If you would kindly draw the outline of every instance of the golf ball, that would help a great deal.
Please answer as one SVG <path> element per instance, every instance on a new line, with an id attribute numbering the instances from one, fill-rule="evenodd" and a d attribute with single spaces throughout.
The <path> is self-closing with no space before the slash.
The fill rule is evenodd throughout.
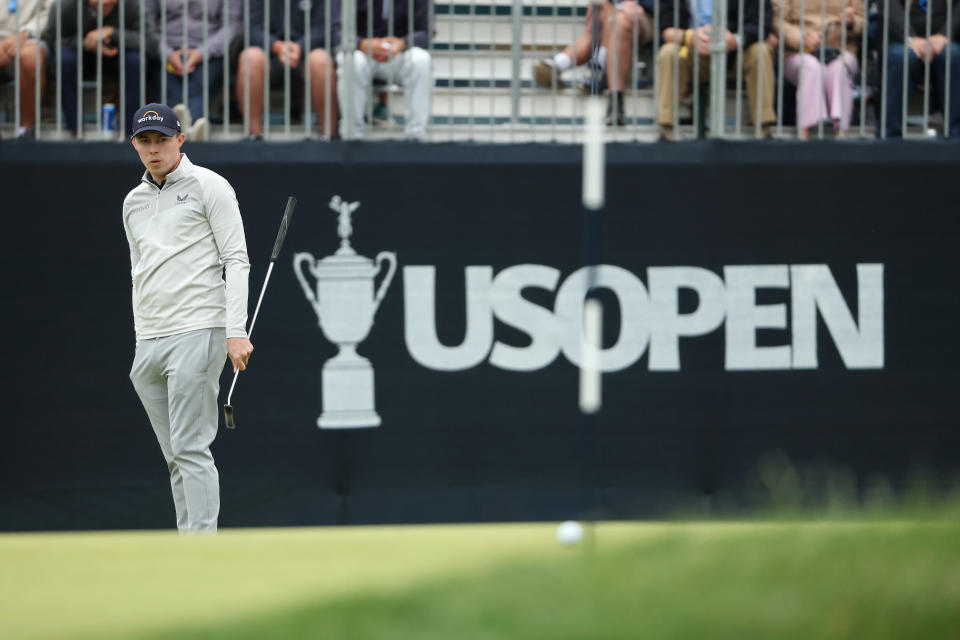
<path id="1" fill-rule="evenodd" d="M 578 521 L 565 521 L 558 526 L 556 534 L 558 542 L 565 546 L 570 546 L 578 544 L 582 540 L 583 534 L 583 527 Z"/>

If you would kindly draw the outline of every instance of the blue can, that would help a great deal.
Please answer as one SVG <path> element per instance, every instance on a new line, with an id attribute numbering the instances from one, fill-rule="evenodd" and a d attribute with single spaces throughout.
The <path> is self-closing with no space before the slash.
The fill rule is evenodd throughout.
<path id="1" fill-rule="evenodd" d="M 101 123 L 102 133 L 104 138 L 110 138 L 115 137 L 116 131 L 116 106 L 110 102 L 102 105 L 102 119 Z"/>

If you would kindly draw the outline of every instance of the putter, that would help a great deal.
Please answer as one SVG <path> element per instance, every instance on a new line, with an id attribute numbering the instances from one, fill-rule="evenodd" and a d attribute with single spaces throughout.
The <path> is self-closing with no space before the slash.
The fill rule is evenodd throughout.
<path id="1" fill-rule="evenodd" d="M 248 333 L 248 337 L 252 336 L 254 327 L 275 262 L 279 254 L 287 232 L 297 201 L 295 197 L 289 196 L 275 243 L 266 275 L 253 316 Z M 235 372 L 226 403 L 223 408 L 225 424 L 229 428 L 236 429 L 234 409 L 230 401 L 240 372 L 238 368 Z"/>

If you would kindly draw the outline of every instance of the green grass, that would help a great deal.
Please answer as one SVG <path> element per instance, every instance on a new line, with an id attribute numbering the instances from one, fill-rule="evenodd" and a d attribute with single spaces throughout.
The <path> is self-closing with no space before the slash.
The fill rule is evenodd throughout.
<path id="1" fill-rule="evenodd" d="M 579 547 L 563 548 L 553 540 L 555 525 L 387 527 L 226 531 L 215 537 L 182 538 L 166 533 L 0 535 L 0 638 L 272 639 L 329 638 L 497 639 L 502 638 L 960 638 L 960 525 L 950 522 L 817 522 L 603 524 Z"/>

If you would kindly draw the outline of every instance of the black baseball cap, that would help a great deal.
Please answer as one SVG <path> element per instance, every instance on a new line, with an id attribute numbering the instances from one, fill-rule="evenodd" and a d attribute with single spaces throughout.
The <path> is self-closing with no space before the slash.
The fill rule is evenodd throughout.
<path id="1" fill-rule="evenodd" d="M 181 131 L 181 125 L 175 112 L 168 106 L 156 103 L 150 103 L 137 110 L 133 117 L 131 130 L 132 130 L 131 138 L 144 131 L 156 131 L 172 137 Z"/>

